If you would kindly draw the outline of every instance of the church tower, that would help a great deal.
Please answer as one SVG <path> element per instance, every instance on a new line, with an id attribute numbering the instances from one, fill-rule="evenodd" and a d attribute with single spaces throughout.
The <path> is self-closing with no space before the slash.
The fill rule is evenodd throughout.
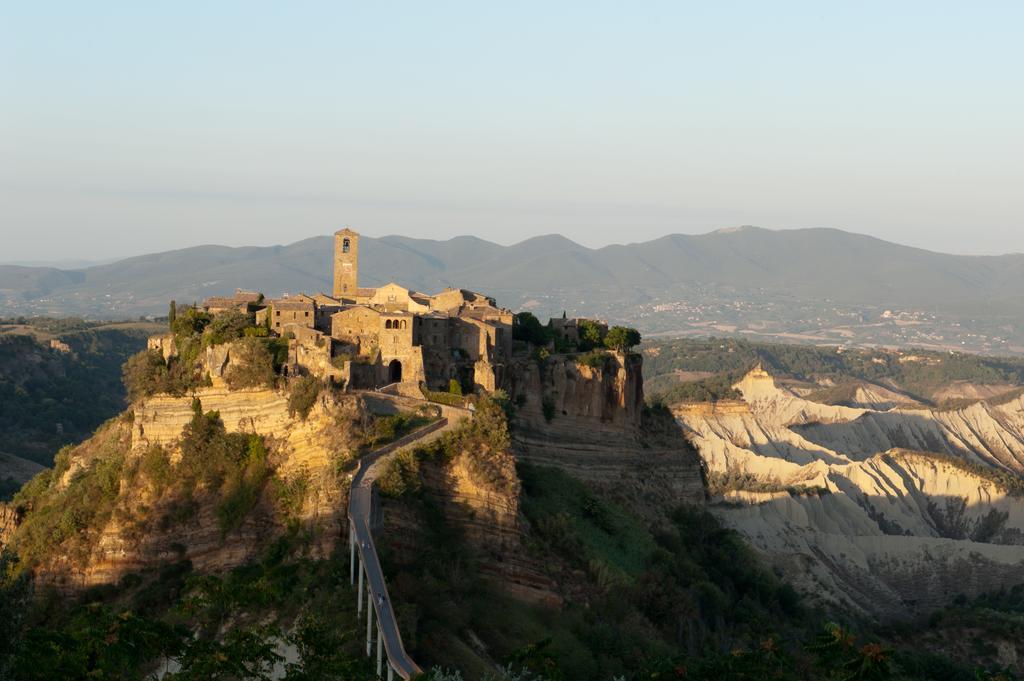
<path id="1" fill-rule="evenodd" d="M 333 297 L 338 298 L 355 296 L 358 284 L 358 247 L 359 233 L 346 228 L 335 232 Z"/>

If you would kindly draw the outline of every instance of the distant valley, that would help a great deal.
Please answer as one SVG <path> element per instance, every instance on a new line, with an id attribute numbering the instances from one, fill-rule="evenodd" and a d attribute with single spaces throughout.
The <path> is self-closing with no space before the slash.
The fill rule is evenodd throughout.
<path id="1" fill-rule="evenodd" d="M 995 354 L 1024 354 L 1024 255 L 980 257 L 939 254 L 837 230 L 821 229 L 776 231 L 747 227 L 694 236 L 672 235 L 649 242 L 590 249 L 558 236 L 537 237 L 506 247 L 469 236 L 439 242 L 395 236 L 362 239 L 363 277 L 368 285 L 381 285 L 393 278 L 403 285 L 431 293 L 455 285 L 488 291 L 512 309 L 528 309 L 542 316 L 562 313 L 597 316 L 637 326 L 647 336 L 737 335 L 755 339 L 821 344 L 931 348 Z M 84 269 L 0 265 L 0 315 L 80 315 L 92 318 L 118 319 L 165 314 L 169 298 L 183 303 L 233 291 L 237 287 L 257 288 L 270 295 L 329 289 L 330 237 L 325 236 L 273 247 L 203 246 L 136 257 Z"/>

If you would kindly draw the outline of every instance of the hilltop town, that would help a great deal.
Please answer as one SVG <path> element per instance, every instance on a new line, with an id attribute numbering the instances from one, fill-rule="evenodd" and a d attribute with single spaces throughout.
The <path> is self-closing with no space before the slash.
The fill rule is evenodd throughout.
<path id="1" fill-rule="evenodd" d="M 504 374 L 512 357 L 514 314 L 488 295 L 460 288 L 447 288 L 433 296 L 392 283 L 374 289 L 359 286 L 359 233 L 347 228 L 334 234 L 333 289 L 330 295 L 322 293 L 267 299 L 259 292 L 239 290 L 231 297 L 210 297 L 201 304 L 205 313 L 216 315 L 234 311 L 255 317 L 256 327 L 288 341 L 288 358 L 281 368 L 282 375 L 308 375 L 331 380 L 347 389 L 372 389 L 390 386 L 394 391 L 419 396 L 422 390 L 447 391 L 455 384 L 459 392 L 491 391 L 504 384 Z M 608 331 L 605 323 L 563 317 L 549 320 L 550 333 L 560 341 L 574 344 L 579 340 L 581 325 L 594 328 L 602 338 Z M 172 336 L 151 338 L 150 349 L 165 349 Z"/>

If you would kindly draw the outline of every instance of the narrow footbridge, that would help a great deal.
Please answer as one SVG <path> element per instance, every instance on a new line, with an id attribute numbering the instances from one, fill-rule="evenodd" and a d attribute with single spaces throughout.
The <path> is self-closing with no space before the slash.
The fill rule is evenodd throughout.
<path id="1" fill-rule="evenodd" d="M 348 509 L 350 556 L 350 580 L 354 586 L 358 581 L 357 613 L 361 618 L 365 599 L 366 603 L 366 655 L 372 657 L 375 653 L 377 678 L 384 678 L 384 666 L 388 681 L 393 681 L 396 674 L 402 679 L 410 679 L 423 672 L 405 651 L 375 545 L 372 531 L 374 508 L 373 485 L 378 476 L 383 473 L 388 458 L 399 450 L 414 445 L 422 445 L 440 436 L 455 425 L 451 417 L 444 417 L 362 457 L 351 485 Z M 456 412 L 470 413 L 460 409 Z"/>

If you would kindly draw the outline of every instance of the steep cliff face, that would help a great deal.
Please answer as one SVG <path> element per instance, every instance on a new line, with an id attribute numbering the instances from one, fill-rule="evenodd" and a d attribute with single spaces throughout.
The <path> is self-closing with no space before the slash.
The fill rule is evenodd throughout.
<path id="1" fill-rule="evenodd" d="M 59 462 L 45 491 L 46 508 L 28 508 L 28 515 L 58 513 L 92 488 L 98 475 L 101 479 L 100 500 L 83 507 L 90 514 L 97 506 L 107 510 L 89 517 L 78 537 L 70 536 L 49 547 L 37 528 L 23 527 L 13 537 L 14 546 L 34 547 L 38 578 L 67 589 L 117 582 L 124 574 L 187 559 L 201 572 L 231 567 L 259 557 L 269 544 L 291 527 L 304 528 L 309 534 L 311 555 L 326 556 L 344 533 L 349 476 L 340 471 L 351 456 L 355 439 L 351 426 L 363 411 L 355 398 L 322 393 L 305 419 L 289 412 L 287 395 L 273 390 L 230 391 L 211 387 L 195 393 L 204 412 L 218 412 L 225 432 L 260 436 L 267 453 L 253 481 L 240 472 L 237 482 L 216 480 L 199 482 L 194 490 L 175 489 L 174 480 L 182 463 L 182 432 L 196 415 L 192 397 L 157 396 L 135 403 L 131 412 L 107 425 Z M 225 515 L 232 512 L 224 498 L 234 494 L 238 503 L 251 505 L 239 521 L 225 525 Z M 246 501 L 243 494 L 256 495 Z"/>
<path id="2" fill-rule="evenodd" d="M 710 408 L 683 404 L 674 411 L 708 466 L 715 513 L 763 550 L 810 594 L 837 605 L 883 619 L 925 612 L 948 603 L 957 593 L 969 596 L 1017 583 L 1024 577 L 1024 501 L 999 466 L 1012 467 L 1021 432 L 1015 424 L 1024 417 L 1024 405 L 1017 400 L 998 405 L 979 404 L 953 411 L 896 408 L 885 411 L 818 404 L 779 387 L 768 373 L 756 369 L 737 384 L 746 407 Z"/>
<path id="3" fill-rule="evenodd" d="M 2 550 L 9 542 L 18 524 L 20 514 L 14 506 L 0 502 L 0 550 Z"/>
<path id="4" fill-rule="evenodd" d="M 682 503 L 703 503 L 704 491 L 699 458 L 670 420 L 644 410 L 642 357 L 638 355 L 611 355 L 602 367 L 581 366 L 572 356 L 553 356 L 541 363 L 528 361 L 515 365 L 510 373 L 511 395 L 518 406 L 513 424 L 513 447 L 516 457 L 531 463 L 562 468 L 650 517 Z"/>
<path id="5" fill-rule="evenodd" d="M 484 452 L 468 449 L 460 451 L 449 460 L 424 460 L 420 471 L 425 495 L 435 503 L 448 524 L 458 529 L 464 540 L 473 550 L 479 571 L 506 592 L 526 601 L 555 604 L 561 601 L 553 582 L 542 565 L 532 558 L 528 549 L 528 529 L 520 510 L 521 487 L 515 468 L 515 460 L 509 451 Z M 383 498 L 384 529 L 381 539 L 400 563 L 412 561 L 423 552 L 429 551 L 430 532 L 425 526 L 429 514 L 420 506 L 408 501 Z"/>

